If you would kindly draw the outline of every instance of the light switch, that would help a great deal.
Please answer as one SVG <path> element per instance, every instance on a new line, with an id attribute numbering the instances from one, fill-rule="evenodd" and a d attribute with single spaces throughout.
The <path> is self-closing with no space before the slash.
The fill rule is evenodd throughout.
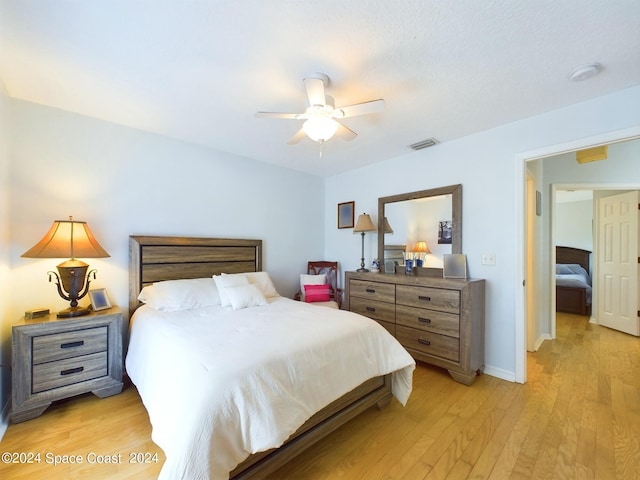
<path id="1" fill-rule="evenodd" d="M 495 255 L 494 253 L 484 253 L 486 254 L 482 254 L 482 264 L 485 265 L 494 265 L 496 264 L 496 260 Z"/>

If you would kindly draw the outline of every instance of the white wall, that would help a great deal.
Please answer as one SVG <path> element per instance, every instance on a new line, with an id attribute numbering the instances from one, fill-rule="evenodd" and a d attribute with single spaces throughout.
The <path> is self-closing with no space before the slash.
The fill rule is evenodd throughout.
<path id="1" fill-rule="evenodd" d="M 9 163 L 7 129 L 9 122 L 9 101 L 3 84 L 0 80 L 0 287 L 0 416 L 0 439 L 6 428 L 6 415 L 1 415 L 9 406 L 10 395 L 11 333 L 12 318 L 9 305 L 10 289 L 6 287 L 11 284 L 10 279 L 10 256 L 9 251 L 10 239 L 9 210 Z"/>
<path id="2" fill-rule="evenodd" d="M 593 234 L 592 230 L 593 212 L 593 200 L 561 202 L 556 203 L 555 231 L 554 236 L 556 245 L 563 246 L 568 246 L 593 251 Z"/>
<path id="3" fill-rule="evenodd" d="M 75 219 L 87 221 L 99 241 L 110 254 L 111 258 L 89 260 L 91 267 L 98 269 L 98 279 L 91 284 L 92 288 L 106 287 L 112 302 L 126 308 L 128 304 L 128 238 L 130 234 L 200 236 L 262 239 L 264 251 L 263 268 L 271 273 L 280 294 L 291 296 L 297 291 L 299 275 L 305 269 L 308 258 L 322 257 L 324 244 L 324 184 L 323 179 L 167 138 L 21 101 L 11 100 L 14 112 L 11 119 L 10 200 L 15 207 L 10 212 L 11 236 L 11 318 L 17 318 L 28 308 L 44 306 L 56 311 L 69 305 L 56 294 L 54 284 L 47 283 L 47 273 L 60 261 L 19 258 L 22 254 L 42 237 L 54 220 L 72 215 Z"/>
<path id="4" fill-rule="evenodd" d="M 522 197 L 516 198 L 516 183 L 525 181 L 515 174 L 524 169 L 517 164 L 520 154 L 587 137 L 640 125 L 640 86 L 609 95 L 442 144 L 327 179 L 326 194 L 326 257 L 340 261 L 343 269 L 352 270 L 358 267 L 360 255 L 360 242 L 351 232 L 334 228 L 336 203 L 355 199 L 356 214 L 377 212 L 377 197 L 461 183 L 463 187 L 463 207 L 462 250 L 468 256 L 469 276 L 486 279 L 486 311 L 485 360 L 487 373 L 514 380 L 516 372 L 515 322 L 523 322 L 523 312 L 516 311 L 516 289 L 522 289 L 517 266 L 523 260 L 515 257 L 522 237 L 523 219 L 519 218 L 515 202 L 524 202 Z M 377 236 L 373 234 L 366 237 L 366 261 L 368 265 L 376 252 Z M 496 253 L 496 266 L 481 265 L 481 253 Z M 400 172 L 413 172 L 405 176 Z"/>

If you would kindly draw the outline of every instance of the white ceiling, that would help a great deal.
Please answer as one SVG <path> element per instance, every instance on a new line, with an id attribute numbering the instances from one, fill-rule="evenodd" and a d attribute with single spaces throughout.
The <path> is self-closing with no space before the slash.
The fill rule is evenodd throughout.
<path id="1" fill-rule="evenodd" d="M 625 88 L 640 84 L 640 0 L 241 0 L 108 0 L 0 0 L 0 78 L 9 96 L 207 146 L 227 152 L 320 175 L 327 176 L 411 152 L 408 145 L 433 136 L 443 142 Z M 337 106 L 384 98 L 388 107 L 384 113 L 346 119 L 342 122 L 360 135 L 350 143 L 335 138 L 325 144 L 323 158 L 319 162 L 320 145 L 306 139 L 292 146 L 285 143 L 300 127 L 300 121 L 254 118 L 256 110 L 299 112 L 307 106 L 302 77 L 313 72 L 325 72 L 332 80 L 327 92 L 335 98 Z M 583 82 L 572 82 L 567 78 L 575 67 L 598 61 L 605 67 L 600 75 Z"/>

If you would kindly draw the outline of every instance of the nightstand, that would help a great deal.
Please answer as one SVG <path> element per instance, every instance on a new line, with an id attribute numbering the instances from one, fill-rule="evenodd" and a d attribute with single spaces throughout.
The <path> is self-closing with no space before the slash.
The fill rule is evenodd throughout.
<path id="1" fill-rule="evenodd" d="M 54 313 L 48 317 L 31 320 L 23 320 L 12 327 L 12 409 L 9 420 L 16 423 L 40 416 L 54 401 L 89 392 L 103 398 L 122 392 L 124 314 L 118 307 L 106 310 L 79 317 L 58 319 Z"/>

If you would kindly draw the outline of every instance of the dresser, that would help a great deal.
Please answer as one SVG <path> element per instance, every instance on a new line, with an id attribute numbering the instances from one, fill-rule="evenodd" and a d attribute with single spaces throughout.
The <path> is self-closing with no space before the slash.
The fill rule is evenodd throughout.
<path id="1" fill-rule="evenodd" d="M 472 384 L 476 376 L 484 370 L 484 337 L 485 281 L 481 279 L 448 279 L 440 277 L 418 276 L 364 272 L 345 272 L 345 308 L 374 319 L 394 335 L 412 356 L 417 360 L 445 368 L 456 381 L 468 385 Z"/>
<path id="2" fill-rule="evenodd" d="M 79 317 L 59 319 L 54 315 L 32 320 L 23 320 L 12 327 L 12 408 L 9 420 L 16 423 L 40 416 L 52 402 L 83 393 L 91 392 L 102 398 L 122 392 L 124 315 L 117 307 L 106 310 Z"/>

